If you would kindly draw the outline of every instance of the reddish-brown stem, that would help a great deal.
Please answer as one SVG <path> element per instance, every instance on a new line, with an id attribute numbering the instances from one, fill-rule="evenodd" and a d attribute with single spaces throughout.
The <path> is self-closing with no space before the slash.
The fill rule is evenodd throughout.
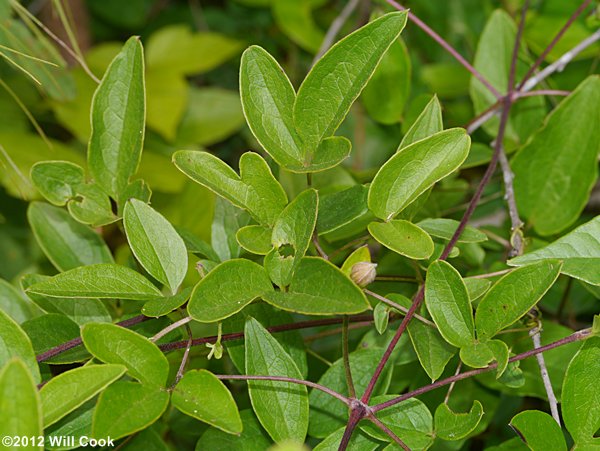
<path id="1" fill-rule="evenodd" d="M 411 12 L 409 10 L 408 14 L 408 18 L 439 44 L 476 78 L 499 100 L 503 95 L 476 69 L 455 49 L 438 34 Z M 393 7 L 401 11 L 407 10 L 406 8 L 394 0 L 386 0 L 387 3 Z"/>
<path id="2" fill-rule="evenodd" d="M 517 90 L 521 90 L 527 81 L 533 74 L 535 71 L 542 63 L 568 29 L 590 4 L 592 0 L 585 0 L 570 17 L 564 25 L 555 36 L 550 43 L 529 69 L 517 87 Z"/>
<path id="3" fill-rule="evenodd" d="M 340 324 L 343 322 L 343 318 L 324 318 L 326 319 L 304 321 L 269 327 L 267 330 L 272 333 L 316 327 Z M 187 340 L 180 341 L 159 345 L 160 349 L 166 352 L 177 349 L 184 348 L 187 344 Z M 192 345 L 195 346 L 207 343 L 213 343 L 217 341 L 218 336 L 211 336 L 194 339 Z M 236 333 L 224 334 L 221 337 L 221 341 L 239 340 L 244 337 L 244 332 L 234 332 Z M 349 322 L 353 323 L 367 321 L 373 320 L 371 315 L 355 315 L 348 318 Z"/>
<path id="4" fill-rule="evenodd" d="M 518 51 L 522 30 L 520 26 L 513 51 L 509 76 L 509 94 L 503 98 L 502 112 L 498 132 L 497 138 L 495 142 L 493 155 L 488 167 L 473 196 L 456 230 L 446 246 L 439 259 L 443 260 L 447 259 L 450 253 L 456 244 L 460 236 L 466 227 L 483 193 L 485 187 L 491 178 L 497 166 L 502 148 L 502 143 L 508 121 L 510 109 L 512 104 L 512 98 L 511 94 L 514 84 Z M 415 297 L 411 306 L 383 355 L 361 399 L 362 403 L 368 403 L 377 382 L 398 342 L 406 329 L 409 323 L 422 304 L 424 299 L 424 286 L 422 286 Z M 529 2 L 527 0 L 524 10 Z"/>
<path id="5" fill-rule="evenodd" d="M 268 331 L 273 333 L 294 330 L 332 325 L 341 324 L 343 320 L 342 318 L 324 318 L 326 319 L 304 321 L 270 327 Z M 37 361 L 42 362 L 82 344 L 82 338 L 76 338 L 53 348 L 37 356 Z M 160 344 L 159 348 L 165 352 L 188 347 L 189 340 L 182 340 L 175 342 Z M 128 327 L 143 321 L 151 320 L 152 318 L 140 315 L 116 324 L 123 327 Z M 192 340 L 192 346 L 202 345 L 208 343 L 215 343 L 219 337 L 215 335 Z M 349 323 L 363 323 L 366 321 L 372 321 L 372 315 L 357 315 L 348 317 Z M 244 335 L 243 331 L 234 333 L 221 335 L 221 341 L 226 341 L 242 339 Z"/>
<path id="6" fill-rule="evenodd" d="M 354 431 L 359 422 L 361 421 L 364 416 L 364 406 L 363 410 L 353 407 L 350 412 L 349 420 L 348 421 L 338 448 L 338 451 L 342 451 L 346 450 L 351 438 Z"/>
<path id="7" fill-rule="evenodd" d="M 343 319 L 342 332 L 342 353 L 344 366 L 348 392 L 350 398 L 356 398 L 356 393 L 354 384 L 352 374 L 349 357 L 349 343 L 348 330 L 349 326 L 348 317 L 344 315 Z"/>
<path id="8" fill-rule="evenodd" d="M 403 401 L 420 395 L 446 385 L 484 373 L 494 370 L 498 363 L 494 363 L 487 367 L 475 369 L 468 371 L 443 379 L 437 381 L 429 385 L 421 387 L 412 391 L 408 392 L 393 399 L 372 407 L 371 408 L 373 412 L 377 412 L 397 404 Z M 589 337 L 591 333 L 591 329 L 583 329 L 564 338 L 538 348 L 514 356 L 509 359 L 509 362 L 513 362 L 520 361 L 546 351 L 571 343 L 585 339 Z"/>
<path id="9" fill-rule="evenodd" d="M 36 356 L 37 363 L 40 363 L 78 346 L 82 344 L 82 338 L 78 337 L 46 351 Z M 139 315 L 123 321 L 116 323 L 118 326 L 125 327 L 129 327 L 142 322 L 152 319 L 143 315 Z"/>
<path id="10" fill-rule="evenodd" d="M 403 449 L 407 451 L 411 451 L 409 447 L 390 429 L 374 415 L 368 415 L 367 418 L 372 422 L 383 432 L 387 435 Z"/>
<path id="11" fill-rule="evenodd" d="M 284 382 L 302 385 L 321 391 L 339 400 L 349 406 L 351 405 L 351 400 L 337 392 L 327 387 L 310 381 L 281 376 L 243 375 L 214 375 L 218 378 L 224 380 L 242 380 L 246 381 L 257 380 Z"/>

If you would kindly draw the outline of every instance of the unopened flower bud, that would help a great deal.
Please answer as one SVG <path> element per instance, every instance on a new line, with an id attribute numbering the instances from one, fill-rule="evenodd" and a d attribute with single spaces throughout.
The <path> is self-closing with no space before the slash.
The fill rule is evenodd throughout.
<path id="1" fill-rule="evenodd" d="M 358 262 L 352 266 L 351 273 L 351 278 L 355 283 L 361 287 L 365 287 L 374 281 L 376 277 L 376 270 L 377 264 L 369 262 Z"/>

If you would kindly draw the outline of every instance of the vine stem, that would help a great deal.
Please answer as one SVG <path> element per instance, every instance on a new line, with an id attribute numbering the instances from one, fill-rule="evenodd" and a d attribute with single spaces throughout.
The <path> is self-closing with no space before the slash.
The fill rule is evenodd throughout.
<path id="1" fill-rule="evenodd" d="M 497 366 L 497 362 L 486 367 L 475 369 L 454 375 L 444 379 L 439 380 L 431 384 L 411 391 L 385 402 L 371 407 L 372 412 L 377 412 L 383 410 L 406 400 L 420 395 L 441 387 L 481 374 L 494 370 Z M 514 356 L 509 359 L 509 362 L 516 362 L 530 357 L 556 348 L 568 344 L 586 339 L 591 335 L 591 329 L 587 328 L 576 332 L 564 338 L 551 343 Z"/>
<path id="2" fill-rule="evenodd" d="M 304 321 L 273 326 L 267 329 L 271 333 L 283 332 L 287 331 L 341 324 L 343 320 L 342 318 L 324 318 L 326 319 Z M 82 344 L 82 340 L 80 337 L 64 343 L 36 356 L 37 362 L 42 362 Z M 188 347 L 189 340 L 182 340 L 174 342 L 161 344 L 157 345 L 163 352 L 167 352 Z M 122 327 L 129 327 L 140 322 L 155 319 L 141 315 L 121 322 L 116 324 Z M 216 335 L 191 340 L 191 346 L 196 346 L 208 343 L 214 343 L 220 338 Z M 372 315 L 355 315 L 348 318 L 349 323 L 364 323 L 373 321 Z M 239 340 L 244 338 L 244 332 L 236 332 L 228 334 L 221 335 L 221 341 Z"/>
<path id="3" fill-rule="evenodd" d="M 591 3 L 591 0 L 585 0 L 570 17 L 567 21 L 555 36 L 550 43 L 540 55 L 529 69 L 517 87 L 517 90 L 522 90 L 524 86 L 537 69 L 542 63 L 558 42 L 575 21 Z"/>
<path id="4" fill-rule="evenodd" d="M 411 451 L 409 447 L 390 429 L 380 420 L 373 414 L 371 414 L 366 417 L 372 422 L 381 430 L 399 445 L 403 449 L 406 451 Z"/>
<path id="5" fill-rule="evenodd" d="M 83 343 L 81 336 L 46 351 L 36 356 L 37 363 L 40 363 L 78 346 Z M 136 324 L 152 319 L 143 315 L 139 315 L 117 323 L 115 324 L 122 327 L 130 327 Z"/>
<path id="6" fill-rule="evenodd" d="M 504 103 L 500 124 L 497 142 L 495 146 L 495 150 L 489 165 L 472 198 L 455 232 L 448 243 L 439 259 L 444 260 L 447 258 L 464 230 L 476 207 L 485 187 L 491 178 L 497 166 L 499 155 L 501 139 L 504 135 L 508 119 L 508 115 L 511 103 L 510 98 L 507 97 Z M 361 400 L 366 403 L 370 398 L 377 382 L 395 347 L 408 325 L 408 324 L 422 304 L 424 297 L 424 286 L 422 286 L 415 297 L 410 308 L 388 346 L 373 375 Z"/>
<path id="7" fill-rule="evenodd" d="M 512 171 L 503 147 L 501 146 L 499 160 L 502 171 L 505 190 L 505 197 L 508 207 L 511 224 L 511 234 L 510 243 L 511 247 L 508 253 L 508 257 L 512 258 L 521 254 L 523 249 L 523 236 L 521 230 L 524 224 L 520 218 L 515 197 L 513 182 L 514 178 L 514 174 Z"/>
<path id="8" fill-rule="evenodd" d="M 332 23 L 327 32 L 319 49 L 312 62 L 312 66 L 314 66 L 318 60 L 322 57 L 333 44 L 336 37 L 344 24 L 356 8 L 360 2 L 360 0 L 349 0 L 340 13 Z"/>
<path id="9" fill-rule="evenodd" d="M 83 57 L 81 57 L 62 40 L 24 7 L 15 0 L 11 0 L 11 5 L 22 19 L 27 19 L 33 22 L 80 64 L 82 68 L 94 82 L 99 83 L 101 82 L 90 69 Z"/>
<path id="10" fill-rule="evenodd" d="M 349 357 L 349 345 L 348 328 L 349 324 L 347 315 L 343 316 L 342 335 L 342 351 L 344 367 L 348 391 L 350 398 L 356 398 L 356 393 L 354 384 L 352 374 Z"/>
<path id="11" fill-rule="evenodd" d="M 225 380 L 242 380 L 246 381 L 259 380 L 267 381 L 284 382 L 302 385 L 321 391 L 339 400 L 350 407 L 352 400 L 335 391 L 325 386 L 310 381 L 280 376 L 238 375 L 215 375 L 218 379 Z"/>
<path id="12" fill-rule="evenodd" d="M 389 306 L 405 314 L 405 315 L 409 313 L 409 309 L 394 302 L 387 298 L 369 290 L 365 289 L 363 291 L 370 296 L 375 298 Z M 429 326 L 434 328 L 438 328 L 437 327 L 434 322 L 431 321 L 415 313 L 414 316 L 416 319 Z"/>
<path id="13" fill-rule="evenodd" d="M 274 326 L 267 328 L 270 333 L 274 333 L 317 327 L 341 324 L 344 320 L 341 318 L 324 318 L 326 319 L 304 321 Z M 160 349 L 167 352 L 173 350 L 183 348 L 188 344 L 186 340 L 158 345 Z M 233 332 L 235 333 L 223 334 L 220 341 L 225 341 L 238 340 L 244 338 L 244 332 Z M 209 343 L 217 342 L 218 336 L 210 336 L 193 340 L 193 346 Z M 373 319 L 371 315 L 357 315 L 348 317 L 348 321 L 351 323 L 370 321 Z"/>
<path id="14" fill-rule="evenodd" d="M 476 69 L 453 47 L 431 28 L 411 12 L 409 10 L 408 14 L 408 18 L 439 44 L 486 87 L 497 99 L 502 99 L 502 94 Z M 402 11 L 408 10 L 406 8 L 394 0 L 386 0 L 387 3 L 396 9 Z"/>
<path id="15" fill-rule="evenodd" d="M 508 94 L 502 98 L 502 109 L 498 133 L 494 146 L 494 151 L 490 163 L 453 235 L 444 249 L 438 260 L 446 260 L 454 247 L 472 215 L 473 214 L 486 186 L 496 169 L 502 149 L 502 142 L 504 137 L 513 100 L 512 92 L 514 87 L 518 52 L 522 33 L 525 14 L 529 4 L 529 0 L 527 0 L 522 10 L 521 23 L 517 33 L 511 59 L 508 86 Z M 411 320 L 421 306 L 424 300 L 424 286 L 422 286 L 415 297 L 410 308 L 384 353 L 361 399 L 362 403 L 368 403 L 375 387 L 392 353 Z M 354 428 L 347 427 L 344 433 L 351 435 Z M 452 55 L 458 52 L 452 49 Z M 340 447 L 341 451 L 346 449 Z M 386 0 L 389 2 L 394 0 Z"/>
<path id="16" fill-rule="evenodd" d="M 187 324 L 193 320 L 192 316 L 188 316 L 171 324 L 160 331 L 151 338 L 150 337 L 150 341 L 155 342 L 174 330 L 182 326 Z"/>
<path id="17" fill-rule="evenodd" d="M 527 97 L 535 95 L 568 95 L 566 91 L 546 90 L 540 90 L 529 93 L 536 85 L 553 73 L 561 70 L 580 53 L 600 39 L 600 30 L 593 34 L 569 51 L 563 55 L 556 61 L 534 76 L 533 75 L 535 71 L 540 65 L 580 14 L 589 6 L 591 0 L 585 0 L 573 14 L 534 63 L 523 78 L 514 91 L 514 95 L 518 98 Z M 465 127 L 470 134 L 498 113 L 497 109 L 501 103 L 499 101 L 478 115 Z"/>
<path id="18" fill-rule="evenodd" d="M 174 388 L 179 382 L 183 376 L 187 365 L 193 341 L 193 334 L 188 321 L 185 324 L 186 331 L 188 335 L 188 339 L 180 365 L 176 374 L 175 380 L 173 386 Z"/>
<path id="19" fill-rule="evenodd" d="M 553 389 L 548 371 L 545 363 L 545 359 L 542 353 L 540 353 L 535 356 L 540 369 L 541 377 L 545 388 L 549 403 L 552 416 L 559 426 L 560 428 L 561 424 L 558 408 L 558 402 Z M 538 324 L 536 327 L 530 330 L 529 334 L 533 342 L 534 349 L 539 349 L 541 346 L 541 324 Z"/>
<path id="20" fill-rule="evenodd" d="M 566 65 L 570 63 L 573 59 L 583 51 L 595 43 L 600 40 L 600 29 L 591 35 L 563 55 L 553 63 L 547 66 L 542 70 L 527 80 L 520 89 L 520 92 L 527 92 L 553 73 L 562 71 Z"/>

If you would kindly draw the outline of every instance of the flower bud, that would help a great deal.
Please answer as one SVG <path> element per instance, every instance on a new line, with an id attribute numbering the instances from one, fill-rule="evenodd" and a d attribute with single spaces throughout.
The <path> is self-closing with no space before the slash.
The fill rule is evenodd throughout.
<path id="1" fill-rule="evenodd" d="M 374 281 L 376 276 L 376 270 L 377 264 L 369 262 L 358 262 L 352 266 L 350 277 L 355 283 L 361 287 L 365 287 Z"/>

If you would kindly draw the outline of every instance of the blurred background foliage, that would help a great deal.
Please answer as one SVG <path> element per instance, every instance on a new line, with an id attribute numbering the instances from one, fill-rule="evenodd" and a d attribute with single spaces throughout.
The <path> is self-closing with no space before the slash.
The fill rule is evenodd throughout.
<path id="1" fill-rule="evenodd" d="M 18 287 L 21 276 L 30 273 L 52 274 L 56 272 L 37 244 L 25 217 L 29 200 L 42 199 L 28 178 L 32 164 L 46 160 L 69 160 L 85 166 L 85 154 L 90 131 L 90 104 L 97 82 L 128 36 L 141 35 L 146 57 L 147 124 L 144 153 L 138 175 L 152 188 L 152 205 L 188 236 L 209 242 L 221 260 L 239 256 L 242 251 L 235 239 L 236 230 L 250 221 L 249 216 L 185 177 L 171 162 L 171 154 L 178 149 L 207 149 L 235 167 L 240 155 L 248 150 L 262 151 L 245 124 L 238 93 L 239 55 L 252 43 L 266 48 L 282 65 L 296 88 L 309 70 L 330 26 L 347 2 L 341 0 L 26 0 L 0 0 L 0 251 L 0 277 Z M 476 115 L 468 72 L 421 30 L 409 23 L 338 132 L 352 140 L 352 155 L 342 166 L 314 175 L 313 183 L 323 196 L 369 181 L 381 164 L 395 152 L 399 141 L 434 94 L 442 101 L 445 127 L 464 126 Z M 521 0 L 414 0 L 404 4 L 472 62 L 486 23 L 498 8 L 514 17 L 521 6 Z M 437 186 L 416 218 L 439 217 L 460 218 L 490 155 L 494 130 L 487 126 L 474 133 L 472 151 L 460 174 L 447 178 Z M 485 267 L 488 272 L 503 269 L 505 236 L 509 236 L 508 220 L 486 220 L 504 209 L 501 180 L 498 174 L 487 187 L 474 219 L 486 224 L 488 243 L 460 245 L 460 257 L 453 262 L 462 270 Z M 533 0 L 527 19 L 522 60 L 533 60 L 543 50 L 579 3 L 565 0 Z M 517 395 L 544 396 L 540 379 L 506 395 L 493 396 L 484 387 L 468 381 L 491 414 L 481 423 L 481 431 L 491 423 L 504 426 L 523 402 Z M 589 74 L 598 72 L 600 48 L 597 43 L 578 56 L 565 72 L 555 74 L 544 88 L 572 90 Z M 577 20 L 547 58 L 548 64 L 594 32 L 600 22 L 598 14 Z M 600 293 L 592 287 L 573 281 L 570 327 L 576 327 L 577 318 L 593 313 Z M 537 96 L 534 106 L 542 112 L 528 117 L 532 124 L 518 124 L 506 144 L 509 152 L 525 142 L 557 100 Z M 391 10 L 383 1 L 362 0 L 340 31 L 339 38 L 366 23 L 372 16 Z M 136 266 L 122 233 L 114 223 L 101 231 L 119 263 Z M 366 217 L 322 241 L 327 251 L 335 250 L 358 236 L 370 219 Z M 410 369 L 394 380 L 394 390 L 427 384 L 427 378 L 414 359 L 403 364 Z M 413 273 L 405 260 L 390 252 L 379 258 L 379 274 Z M 560 279 L 541 304 L 550 313 L 563 308 L 563 294 L 572 280 Z M 489 65 L 504 64 L 508 45 L 499 33 L 485 53 Z M 190 420 L 179 415 L 170 424 L 179 443 L 196 440 L 198 432 L 187 429 Z M 291 197 L 305 188 L 305 178 L 280 170 L 276 175 Z M 549 341 L 566 333 L 562 325 L 547 323 L 545 338 Z M 377 346 L 389 336 L 378 337 L 372 330 L 357 346 Z M 322 338 L 320 353 L 337 352 L 338 338 Z M 19 293 L 0 280 L 0 305 Z M 552 363 L 558 372 L 569 358 L 561 355 L 557 350 Z M 590 218 L 599 207 L 591 202 L 580 222 Z M 313 359 L 309 368 L 316 373 L 323 370 L 323 363 Z M 193 284 L 197 278 L 192 262 L 188 276 Z M 464 389 L 465 406 L 475 395 Z M 387 292 L 386 282 L 378 282 L 377 291 Z M 505 407 L 497 416 L 492 415 L 500 402 Z M 527 362 L 532 373 L 536 374 L 535 362 Z M 67 51 L 47 30 L 72 50 Z M 492 380 L 487 385 L 506 391 Z M 122 318 L 126 308 L 111 315 Z M 506 15 L 496 16 L 501 27 Z M 140 307 L 131 302 L 132 312 Z"/>

